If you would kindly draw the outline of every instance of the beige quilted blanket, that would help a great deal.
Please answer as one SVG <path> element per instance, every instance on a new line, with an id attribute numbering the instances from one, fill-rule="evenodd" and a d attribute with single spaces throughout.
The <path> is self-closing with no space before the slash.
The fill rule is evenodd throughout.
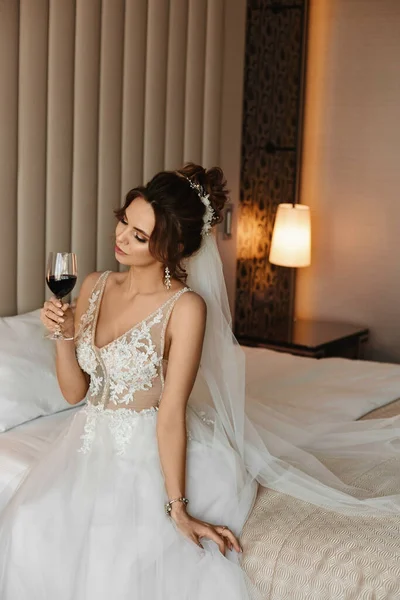
<path id="1" fill-rule="evenodd" d="M 242 532 L 241 540 L 244 550 L 242 566 L 265 600 L 400 600 L 400 517 L 349 517 L 320 509 L 280 493 L 260 487 L 254 508 Z M 396 459 L 368 465 L 362 477 L 357 478 L 357 485 L 382 493 L 400 493 L 400 459 Z M 400 399 L 366 416 L 364 418 L 379 418 L 400 413 Z M 346 472 L 351 474 L 351 465 L 347 462 L 346 469 L 338 462 L 329 464 L 336 473 L 341 469 L 341 476 L 347 483 L 353 483 L 350 476 L 346 477 Z M 393 477 L 393 472 L 398 473 L 399 477 Z"/>

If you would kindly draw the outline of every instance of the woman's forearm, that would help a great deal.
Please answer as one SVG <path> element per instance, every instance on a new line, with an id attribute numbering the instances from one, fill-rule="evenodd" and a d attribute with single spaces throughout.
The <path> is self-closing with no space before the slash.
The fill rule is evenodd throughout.
<path id="1" fill-rule="evenodd" d="M 186 449 L 187 439 L 185 418 L 177 418 L 176 415 L 172 419 L 162 414 L 160 408 L 157 429 L 158 444 L 160 460 L 164 476 L 167 495 L 169 499 L 185 496 L 186 464 Z M 182 503 L 173 503 L 174 510 L 178 509 L 177 505 Z"/>
<path id="2" fill-rule="evenodd" d="M 71 404 L 76 404 L 82 400 L 86 395 L 89 385 L 89 377 L 82 371 L 76 358 L 74 341 L 56 341 L 56 371 L 59 385 L 62 393 L 67 402 Z"/>

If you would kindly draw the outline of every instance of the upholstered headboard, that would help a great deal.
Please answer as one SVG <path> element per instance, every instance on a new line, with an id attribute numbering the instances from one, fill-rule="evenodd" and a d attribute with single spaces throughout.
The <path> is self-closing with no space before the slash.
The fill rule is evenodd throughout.
<path id="1" fill-rule="evenodd" d="M 113 209 L 120 205 L 126 192 L 162 169 L 176 168 L 190 160 L 209 166 L 220 164 L 227 175 L 233 202 L 238 201 L 245 23 L 245 0 L 216 0 L 212 2 L 184 0 L 124 0 L 80 2 L 20 2 L 16 0 L 3 0 L 0 4 L 0 185 L 0 317 L 37 309 L 50 294 L 44 279 L 46 257 L 49 251 L 73 251 L 77 253 L 79 274 L 75 295 L 84 276 L 94 270 L 117 269 L 112 240 L 115 224 Z M 226 241 L 221 249 L 233 286 L 235 257 L 234 242 Z"/>

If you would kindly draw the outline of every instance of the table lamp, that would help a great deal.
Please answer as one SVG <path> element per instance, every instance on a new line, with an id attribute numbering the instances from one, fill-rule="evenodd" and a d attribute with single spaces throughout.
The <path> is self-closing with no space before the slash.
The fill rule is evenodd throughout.
<path id="1" fill-rule="evenodd" d="M 270 263 L 281 266 L 292 267 L 302 267 L 309 266 L 311 262 L 311 233 L 310 210 L 308 206 L 300 204 L 294 204 L 284 203 L 278 205 L 278 207 L 272 237 L 269 259 Z"/>
<path id="2" fill-rule="evenodd" d="M 310 209 L 307 205 L 283 203 L 278 205 L 278 207 L 272 237 L 269 258 L 270 263 L 281 266 L 296 268 L 301 267 L 309 266 L 311 262 L 311 230 Z M 287 334 L 289 338 L 292 336 L 293 324 L 296 319 L 293 314 L 294 310 L 294 270 L 292 276 L 292 291 L 289 310 L 290 316 L 286 323 L 288 330 Z"/>

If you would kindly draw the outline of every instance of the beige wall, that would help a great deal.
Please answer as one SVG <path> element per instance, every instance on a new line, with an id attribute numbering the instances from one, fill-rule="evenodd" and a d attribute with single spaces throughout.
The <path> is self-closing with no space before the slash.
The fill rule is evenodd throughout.
<path id="1" fill-rule="evenodd" d="M 389 362 L 400 362 L 400 0 L 311 0 L 309 50 L 301 195 L 301 202 L 311 206 L 313 229 L 312 266 L 298 271 L 296 298 L 296 313 L 298 317 L 324 318 L 365 324 L 372 329 L 368 357 Z"/>

